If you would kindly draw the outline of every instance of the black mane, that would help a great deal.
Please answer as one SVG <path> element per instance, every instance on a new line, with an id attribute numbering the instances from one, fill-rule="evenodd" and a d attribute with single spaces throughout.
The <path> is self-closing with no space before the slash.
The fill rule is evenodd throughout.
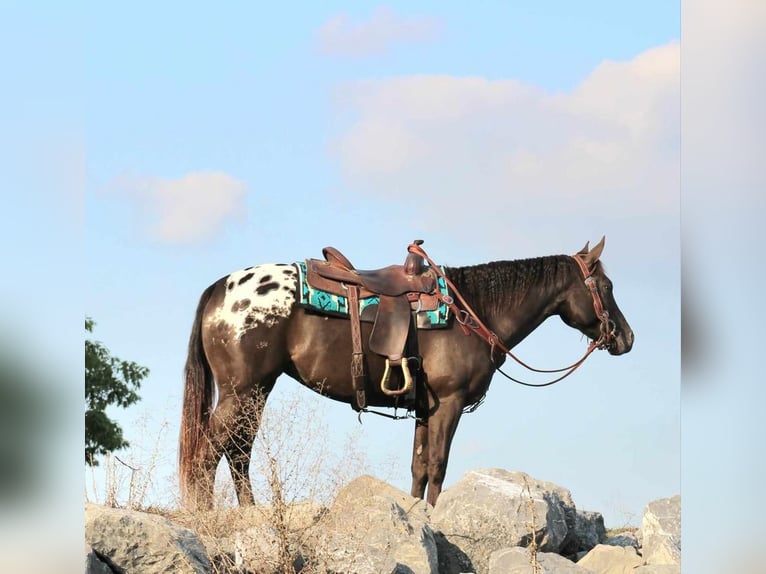
<path id="1" fill-rule="evenodd" d="M 488 317 L 496 312 L 518 306 L 527 296 L 531 289 L 548 291 L 553 288 L 560 288 L 571 276 L 573 262 L 571 257 L 564 255 L 557 255 L 508 261 L 498 261 L 463 267 L 445 268 L 445 273 L 478 314 Z"/>

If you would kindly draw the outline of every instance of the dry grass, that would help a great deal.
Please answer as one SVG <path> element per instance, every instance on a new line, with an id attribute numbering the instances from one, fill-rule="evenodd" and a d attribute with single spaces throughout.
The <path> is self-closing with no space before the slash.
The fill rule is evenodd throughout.
<path id="1" fill-rule="evenodd" d="M 530 518 L 529 522 L 525 524 L 527 528 L 529 540 L 530 541 L 528 547 L 530 564 L 534 574 L 540 574 L 542 571 L 537 559 L 538 553 L 538 543 L 537 538 L 538 534 L 537 527 L 537 516 L 535 506 L 527 476 L 523 475 L 524 489 L 522 493 L 522 497 L 525 501 Z"/>
<path id="2" fill-rule="evenodd" d="M 176 484 L 172 488 L 173 494 L 159 501 L 155 498 L 157 482 L 156 473 L 168 444 L 167 427 L 165 422 L 149 448 L 131 445 L 123 454 L 105 457 L 102 465 L 103 483 L 99 489 L 93 471 L 86 489 L 86 500 L 105 505 L 159 514 L 194 531 L 206 547 L 216 574 L 292 574 L 297 571 L 307 574 L 325 574 L 325 560 L 316 544 L 316 533 L 327 515 L 327 509 L 343 486 L 359 474 L 374 473 L 359 443 L 360 431 L 350 433 L 340 441 L 331 442 L 326 415 L 322 412 L 325 399 L 311 400 L 294 394 L 268 402 L 252 451 L 250 475 L 256 505 L 248 507 L 238 507 L 233 481 L 224 457 L 219 465 L 214 484 L 215 511 L 188 511 L 181 506 Z M 245 424 L 254 424 L 255 417 L 248 416 Z"/>
<path id="3" fill-rule="evenodd" d="M 157 486 L 157 470 L 164 463 L 163 452 L 167 441 L 168 421 L 162 421 L 153 439 L 148 445 L 140 444 L 132 445 L 120 454 L 108 454 L 104 456 L 99 467 L 88 467 L 89 476 L 85 486 L 85 501 L 114 508 L 125 508 L 133 510 L 144 510 L 150 507 L 158 507 L 157 503 L 150 502 L 153 489 Z M 150 436 L 148 430 L 151 426 L 148 414 L 142 414 L 133 425 L 141 429 L 141 436 Z M 103 482 L 99 485 L 98 472 Z"/>

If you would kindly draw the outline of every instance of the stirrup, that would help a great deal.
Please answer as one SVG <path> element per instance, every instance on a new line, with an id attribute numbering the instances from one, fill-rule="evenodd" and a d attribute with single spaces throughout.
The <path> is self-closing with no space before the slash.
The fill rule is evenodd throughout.
<path id="1" fill-rule="evenodd" d="M 401 366 L 404 379 L 404 385 L 401 389 L 395 390 L 387 388 L 387 384 L 390 378 L 391 372 L 390 359 L 386 357 L 385 364 L 385 368 L 381 383 L 381 391 L 388 396 L 398 396 L 410 392 L 413 387 L 413 379 L 408 366 L 408 360 L 406 356 L 401 359 Z"/>

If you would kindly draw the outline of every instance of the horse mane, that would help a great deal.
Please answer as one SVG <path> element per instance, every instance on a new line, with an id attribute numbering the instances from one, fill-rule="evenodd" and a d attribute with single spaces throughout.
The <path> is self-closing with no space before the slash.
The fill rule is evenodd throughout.
<path id="1" fill-rule="evenodd" d="M 555 255 L 525 259 L 497 261 L 470 266 L 445 268 L 446 274 L 459 290 L 469 301 L 477 313 L 487 316 L 506 309 L 516 307 L 526 299 L 530 290 L 546 290 L 562 288 L 570 279 L 573 269 L 573 262 L 570 256 L 562 255 Z"/>

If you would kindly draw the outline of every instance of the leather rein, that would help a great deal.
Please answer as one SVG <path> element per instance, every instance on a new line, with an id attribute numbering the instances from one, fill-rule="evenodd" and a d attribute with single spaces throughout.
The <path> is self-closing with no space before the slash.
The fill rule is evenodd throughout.
<path id="1" fill-rule="evenodd" d="M 596 282 L 580 254 L 571 255 L 578 265 L 583 276 L 585 284 L 592 296 L 594 310 L 601 323 L 600 328 L 600 335 L 598 339 L 590 342 L 584 355 L 578 360 L 570 365 L 557 369 L 538 369 L 530 366 L 518 358 L 506 347 L 495 333 L 486 326 L 444 273 L 430 258 L 419 244 L 413 243 L 408 246 L 408 252 L 413 252 L 423 257 L 431 267 L 446 283 L 451 291 L 460 302 L 463 308 L 461 309 L 450 295 L 439 295 L 440 299 L 454 314 L 456 319 L 466 334 L 474 333 L 490 345 L 490 360 L 494 363 L 495 349 L 509 356 L 519 364 L 529 370 L 538 373 L 565 373 L 559 377 L 549 382 L 537 384 L 520 381 L 510 376 L 497 367 L 497 371 L 510 380 L 522 385 L 536 387 L 543 387 L 551 385 L 560 381 L 572 374 L 596 349 L 605 349 L 615 336 L 615 324 L 609 317 L 609 312 L 605 310 L 597 287 Z"/>

